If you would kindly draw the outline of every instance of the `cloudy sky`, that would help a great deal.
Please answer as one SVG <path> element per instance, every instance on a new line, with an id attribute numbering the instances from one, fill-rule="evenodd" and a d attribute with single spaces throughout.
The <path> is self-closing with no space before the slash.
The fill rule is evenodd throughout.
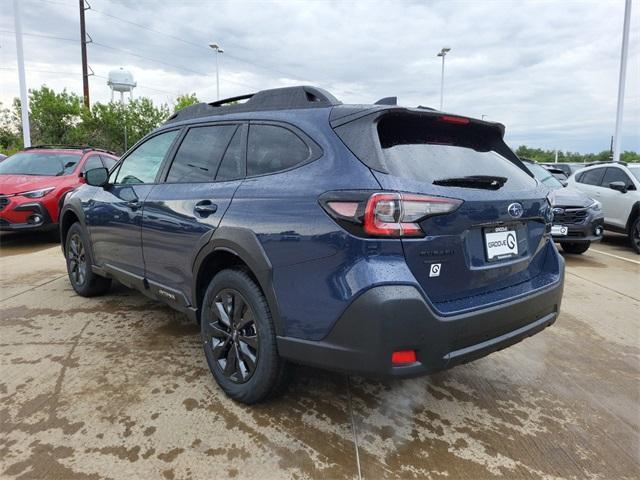
<path id="1" fill-rule="evenodd" d="M 309 83 L 327 88 L 345 103 L 366 103 L 395 94 L 403 105 L 439 106 L 441 63 L 436 54 L 444 45 L 453 48 L 446 60 L 444 110 L 503 122 L 507 127 L 507 141 L 511 144 L 585 152 L 607 150 L 614 130 L 624 4 L 624 0 L 574 1 L 373 1 L 263 1 L 259 2 L 174 0 L 89 0 L 92 8 L 86 12 L 87 30 L 94 42 L 88 46 L 89 65 L 95 74 L 90 80 L 91 101 L 107 101 L 111 93 L 105 82 L 110 70 L 122 66 L 132 71 L 139 85 L 134 95 L 151 97 L 156 102 L 171 103 L 179 93 L 195 92 L 201 100 L 215 101 L 215 56 L 207 44 L 216 40 L 226 51 L 220 56 L 221 96 L 226 97 L 272 87 Z M 47 86 L 82 93 L 78 0 L 21 0 L 28 88 Z M 632 16 L 622 149 L 640 151 L 640 1 L 636 0 Z M 19 94 L 12 0 L 0 0 L 0 100 L 6 105 Z"/>

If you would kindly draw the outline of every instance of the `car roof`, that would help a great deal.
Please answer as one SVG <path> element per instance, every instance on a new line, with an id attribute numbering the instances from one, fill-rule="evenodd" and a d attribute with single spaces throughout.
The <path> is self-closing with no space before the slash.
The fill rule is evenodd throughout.
<path id="1" fill-rule="evenodd" d="M 117 157 L 117 154 L 108 150 L 94 147 L 77 145 L 56 145 L 46 144 L 44 145 L 36 145 L 24 148 L 21 152 L 42 152 L 44 151 L 54 153 L 74 153 L 82 155 L 92 152 L 102 153 Z"/>
<path id="2" fill-rule="evenodd" d="M 260 91 L 254 94 L 243 95 L 209 103 L 199 103 L 182 109 L 172 115 L 158 130 L 193 120 L 204 121 L 223 120 L 227 115 L 236 121 L 239 113 L 248 118 L 257 113 L 264 117 L 265 112 L 297 111 L 303 115 L 317 109 L 331 109 L 330 120 L 332 127 L 343 124 L 370 114 L 387 111 L 399 111 L 430 115 L 453 115 L 429 107 L 419 106 L 414 108 L 397 106 L 395 97 L 386 97 L 373 104 L 344 104 L 329 92 L 321 88 L 312 86 L 294 86 Z M 475 123 L 479 123 L 488 127 L 499 128 L 504 135 L 504 125 L 496 122 L 489 122 L 465 116 Z M 245 99 L 245 103 L 237 103 Z"/>

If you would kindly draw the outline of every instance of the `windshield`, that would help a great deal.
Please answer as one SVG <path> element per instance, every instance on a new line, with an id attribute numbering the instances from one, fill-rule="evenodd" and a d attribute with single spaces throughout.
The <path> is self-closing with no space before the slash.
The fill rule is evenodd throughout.
<path id="1" fill-rule="evenodd" d="M 640 165 L 636 166 L 628 166 L 629 171 L 636 177 L 636 179 L 640 181 Z"/>
<path id="2" fill-rule="evenodd" d="M 81 154 L 68 153 L 20 152 L 9 157 L 0 163 L 0 174 L 29 175 L 56 176 L 66 175 L 72 173 L 81 158 Z"/>
<path id="3" fill-rule="evenodd" d="M 527 168 L 532 172 L 537 180 L 542 183 L 546 186 L 550 188 L 555 189 L 563 188 L 563 186 L 548 170 L 541 166 L 537 164 L 533 163 L 526 163 Z"/>

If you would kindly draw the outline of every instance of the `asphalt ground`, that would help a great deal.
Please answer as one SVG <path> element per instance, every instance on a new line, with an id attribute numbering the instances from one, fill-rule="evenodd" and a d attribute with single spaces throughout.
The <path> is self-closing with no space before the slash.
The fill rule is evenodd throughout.
<path id="1" fill-rule="evenodd" d="M 639 478 L 640 464 L 640 258 L 627 247 L 624 236 L 610 235 L 582 256 L 568 256 L 563 312 L 554 326 L 514 346 L 479 360 L 432 376 L 400 381 L 379 382 L 296 366 L 287 392 L 266 404 L 247 408 L 229 400 L 214 383 L 202 354 L 198 328 L 179 313 L 119 285 L 104 296 L 87 300 L 74 294 L 66 277 L 64 260 L 58 245 L 37 235 L 1 235 L 0 240 L 0 478 L 92 479 L 309 478 L 423 478 L 442 479 L 527 478 L 608 479 Z"/>

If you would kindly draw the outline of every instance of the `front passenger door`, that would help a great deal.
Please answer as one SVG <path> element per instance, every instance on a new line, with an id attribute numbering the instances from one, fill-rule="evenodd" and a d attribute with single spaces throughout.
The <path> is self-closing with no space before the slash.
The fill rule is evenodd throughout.
<path id="1" fill-rule="evenodd" d="M 613 182 L 624 182 L 628 189 L 635 189 L 633 182 L 623 170 L 617 167 L 607 167 L 601 183 L 601 194 L 599 199 L 602 203 L 602 208 L 606 223 L 622 228 L 626 228 L 627 219 L 630 212 L 630 207 L 629 194 L 611 189 L 609 185 Z"/>
<path id="2" fill-rule="evenodd" d="M 95 263 L 107 270 L 126 284 L 135 286 L 144 279 L 144 266 L 141 241 L 142 210 L 143 202 L 152 189 L 161 166 L 180 130 L 171 130 L 156 135 L 147 139 L 126 156 L 118 167 L 113 171 L 109 186 L 102 188 L 96 188 L 96 194 L 85 207 L 86 222 L 91 238 Z"/>

